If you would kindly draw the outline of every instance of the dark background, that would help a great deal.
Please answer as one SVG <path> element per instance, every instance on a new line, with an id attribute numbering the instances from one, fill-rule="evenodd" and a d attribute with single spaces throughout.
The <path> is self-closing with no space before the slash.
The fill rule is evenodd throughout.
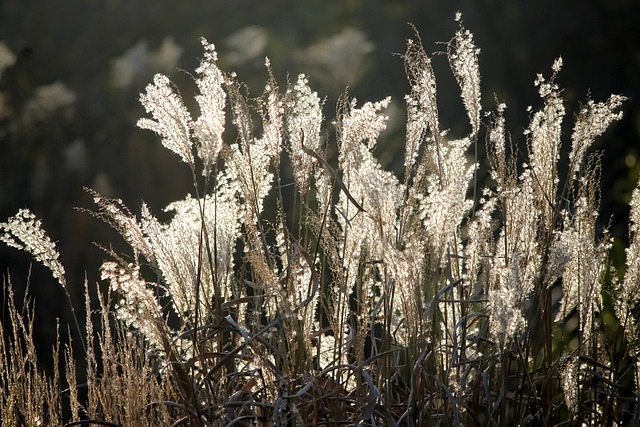
<path id="1" fill-rule="evenodd" d="M 495 107 L 495 99 L 508 104 L 507 125 L 515 142 L 524 144 L 523 130 L 528 124 L 527 106 L 539 107 L 541 103 L 533 83 L 537 72 L 548 76 L 555 57 L 563 56 L 564 66 L 558 80 L 566 100 L 566 141 L 568 145 L 574 113 L 590 97 L 596 101 L 605 101 L 612 92 L 631 98 L 623 105 L 625 116 L 595 144 L 603 153 L 602 223 L 611 225 L 612 234 L 622 243 L 626 237 L 627 203 L 638 176 L 640 148 L 640 2 L 629 0 L 589 0 L 514 2 L 490 0 L 463 1 L 351 0 L 329 2 L 318 0 L 303 1 L 103 0 L 0 0 L 0 41 L 13 53 L 15 61 L 0 76 L 0 220 L 4 221 L 25 206 L 35 212 L 59 247 L 75 307 L 82 307 L 84 278 L 94 288 L 104 254 L 91 243 L 118 244 L 119 240 L 104 224 L 73 207 L 91 208 L 91 200 L 82 187 L 90 187 L 108 196 L 121 198 L 136 213 L 143 199 L 157 212 L 192 189 L 187 171 L 177 157 L 163 148 L 154 133 L 135 128 L 136 120 L 145 114 L 137 98 L 156 71 L 168 74 L 188 101 L 196 89 L 190 75 L 202 54 L 200 36 L 217 45 L 222 69 L 237 72 L 254 96 L 261 95 L 265 79 L 264 56 L 269 57 L 281 89 L 303 71 L 321 97 L 326 96 L 325 114 L 328 124 L 334 118 L 336 98 L 349 86 L 349 93 L 363 102 L 392 95 L 391 120 L 378 150 L 384 166 L 401 171 L 402 157 L 404 94 L 409 92 L 402 59 L 393 53 L 404 53 L 406 38 L 415 36 L 408 22 L 417 27 L 427 53 L 443 51 L 457 28 L 454 12 L 461 11 L 465 27 L 473 32 L 479 48 L 483 106 L 488 112 Z M 36 302 L 36 337 L 41 345 L 52 346 L 55 336 L 55 318 L 69 322 L 69 309 L 63 293 L 45 268 L 31 261 L 29 256 L 0 244 L 0 275 L 9 275 L 19 301 L 28 282 L 30 295 Z M 470 129 L 445 56 L 434 56 L 442 127 L 451 129 L 451 135 L 461 136 Z M 615 258 L 620 262 L 622 245 L 617 246 Z"/>

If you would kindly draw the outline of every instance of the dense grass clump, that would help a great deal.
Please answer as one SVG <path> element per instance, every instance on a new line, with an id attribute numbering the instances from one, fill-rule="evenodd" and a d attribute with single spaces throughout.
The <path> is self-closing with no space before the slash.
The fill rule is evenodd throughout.
<path id="1" fill-rule="evenodd" d="M 411 92 L 405 97 L 407 116 L 403 176 L 384 170 L 372 153 L 386 124 L 389 99 L 361 104 L 346 95 L 339 99 L 333 132 L 323 132 L 322 102 L 303 74 L 281 91 L 267 63 L 268 80 L 262 96 L 250 100 L 234 75 L 220 71 L 214 46 L 203 39 L 204 55 L 195 75 L 199 116 L 195 120 L 169 78 L 158 74 L 140 97 L 148 115 L 137 124 L 152 131 L 192 171 L 193 191 L 165 208 L 172 218 L 162 223 L 144 203 L 136 216 L 122 202 L 93 192 L 95 215 L 115 228 L 130 247 L 128 254 L 109 251 L 100 273 L 110 292 L 100 296 L 100 322 L 91 321 L 88 283 L 82 356 L 60 343 L 54 352 L 55 366 L 64 357 L 67 369 L 50 377 L 38 372 L 31 315 L 18 312 L 10 297 L 10 324 L 0 324 L 9 341 L 0 343 L 0 404 L 2 425 L 77 425 L 82 421 L 111 426 L 174 425 L 554 425 L 563 423 L 602 425 L 638 423 L 637 394 L 640 348 L 637 308 L 640 298 L 640 186 L 633 192 L 626 269 L 617 272 L 607 267 L 611 238 L 598 230 L 600 157 L 588 148 L 620 115 L 622 96 L 614 95 L 604 102 L 587 101 L 577 115 L 570 141 L 568 163 L 559 167 L 565 109 L 555 78 L 563 64 L 558 58 L 549 77 L 539 75 L 535 82 L 542 100 L 525 131 L 526 154 L 518 156 L 507 135 L 503 103 L 490 113 L 482 112 L 477 49 L 472 34 L 460 25 L 446 52 L 468 116 L 470 135 L 454 140 L 440 125 L 434 69 L 419 40 L 408 40 L 404 59 Z M 32 253 L 68 289 L 56 248 L 28 209 L 0 224 L 3 242 Z M 478 167 L 468 151 L 485 143 L 490 177 L 482 189 L 477 180 Z M 77 359 L 87 366 L 86 384 L 78 384 Z M 614 312 L 617 324 L 605 324 L 602 312 Z M 224 133 L 236 135 L 234 142 L 225 141 Z"/>

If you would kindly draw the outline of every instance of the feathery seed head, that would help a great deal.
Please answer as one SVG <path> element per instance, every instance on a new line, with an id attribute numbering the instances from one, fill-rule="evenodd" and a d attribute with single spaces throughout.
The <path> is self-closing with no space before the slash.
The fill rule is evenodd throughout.
<path id="1" fill-rule="evenodd" d="M 161 74 L 156 74 L 153 84 L 149 84 L 146 88 L 146 92 L 141 95 L 140 99 L 147 113 L 152 114 L 152 119 L 146 118 L 139 119 L 137 123 L 138 127 L 151 130 L 162 137 L 162 144 L 168 149 L 179 155 L 181 159 L 191 167 L 195 168 L 191 135 L 191 126 L 192 119 L 181 98 L 174 90 L 169 79 Z"/>
<path id="2" fill-rule="evenodd" d="M 16 215 L 8 219 L 7 222 L 0 223 L 0 240 L 9 246 L 28 252 L 38 261 L 51 270 L 53 276 L 66 290 L 65 270 L 59 260 L 59 253 L 55 245 L 42 228 L 41 220 L 36 219 L 35 215 L 27 209 L 20 209 Z"/>
<path id="3" fill-rule="evenodd" d="M 478 58 L 480 51 L 476 46 L 473 40 L 473 35 L 470 31 L 465 29 L 460 24 L 460 28 L 456 33 L 454 38 L 448 45 L 448 55 L 451 68 L 461 89 L 461 95 L 471 123 L 472 129 L 472 138 L 476 136 L 479 129 L 481 108 L 480 101 L 481 94 L 480 89 L 480 75 L 478 62 Z M 461 23 L 461 18 L 455 20 Z"/>
<path id="4" fill-rule="evenodd" d="M 308 78 L 302 73 L 295 84 L 289 86 L 285 96 L 285 106 L 286 116 L 285 123 L 288 141 L 288 149 L 292 164 L 294 177 L 299 193 L 304 194 L 308 187 L 308 181 L 313 165 L 313 158 L 302 150 L 302 146 L 317 151 L 320 145 L 320 131 L 322 120 L 321 101 L 316 92 L 312 91 L 308 85 Z"/>
<path id="5" fill-rule="evenodd" d="M 596 138 L 604 133 L 610 124 L 622 118 L 622 112 L 618 110 L 626 98 L 619 95 L 613 95 L 605 102 L 596 102 L 589 100 L 586 106 L 583 107 L 578 114 L 572 135 L 572 146 L 569 156 L 571 176 L 570 178 L 575 179 L 582 167 L 583 160 L 588 149 L 592 145 Z"/>
<path id="6" fill-rule="evenodd" d="M 202 37 L 201 41 L 205 51 L 204 57 L 196 71 L 198 75 L 196 81 L 199 91 L 195 98 L 200 108 L 200 115 L 193 125 L 193 133 L 197 142 L 197 153 L 203 164 L 203 174 L 208 176 L 222 147 L 223 141 L 222 135 L 225 127 L 225 113 L 226 95 L 223 89 L 224 79 L 222 73 L 216 64 L 217 54 L 214 45 L 209 43 Z"/>

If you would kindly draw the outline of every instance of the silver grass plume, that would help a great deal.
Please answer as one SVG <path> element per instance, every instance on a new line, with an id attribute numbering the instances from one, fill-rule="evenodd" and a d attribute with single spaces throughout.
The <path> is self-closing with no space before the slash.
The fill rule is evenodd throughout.
<path id="1" fill-rule="evenodd" d="M 480 75 L 478 63 L 478 58 L 480 51 L 473 42 L 473 34 L 462 26 L 461 16 L 458 12 L 455 19 L 460 23 L 460 27 L 451 41 L 448 46 L 448 56 L 451 68 L 458 83 L 461 89 L 461 95 L 472 127 L 472 131 L 470 137 L 472 140 L 477 134 L 479 129 L 481 108 L 480 99 L 481 95 L 480 88 Z"/>
<path id="2" fill-rule="evenodd" d="M 431 174 L 426 177 L 426 189 L 428 196 L 417 192 L 414 195 L 419 206 L 419 218 L 421 219 L 434 261 L 444 267 L 448 261 L 446 255 L 448 250 L 453 254 L 457 250 L 456 233 L 461 222 L 473 205 L 473 201 L 467 197 L 467 192 L 476 167 L 475 163 L 470 165 L 465 154 L 471 142 L 467 137 L 459 140 L 443 142 L 439 144 L 429 144 L 426 155 L 432 162 L 438 162 L 440 174 Z"/>
<path id="3" fill-rule="evenodd" d="M 188 164 L 195 171 L 195 165 L 193 153 L 193 144 L 191 136 L 192 119 L 180 96 L 175 92 L 169 79 L 160 73 L 154 77 L 154 82 L 146 87 L 146 92 L 141 95 L 140 100 L 146 111 L 152 115 L 153 119 L 146 118 L 138 119 L 137 126 L 143 129 L 152 130 L 162 138 L 162 144 L 168 149 L 180 156 L 181 160 Z"/>
<path id="4" fill-rule="evenodd" d="M 573 309 L 578 308 L 581 338 L 584 342 L 592 338 L 594 315 L 602 310 L 601 282 L 606 269 L 606 258 L 612 243 L 606 232 L 603 238 L 598 239 L 596 233 L 596 223 L 599 206 L 599 192 L 596 185 L 600 180 L 600 167 L 599 158 L 587 162 L 587 167 L 583 176 L 580 180 L 572 214 L 567 211 L 563 212 L 565 229 L 558 233 L 558 239 L 552 247 L 550 259 L 558 258 L 554 254 L 559 251 L 559 257 L 566 259 L 562 274 L 563 280 L 563 296 L 561 302 L 562 306 L 558 313 L 556 321 L 562 321 Z"/>
<path id="5" fill-rule="evenodd" d="M 0 222 L 0 240 L 9 246 L 22 250 L 30 254 L 39 262 L 50 270 L 53 276 L 62 287 L 66 295 L 80 340 L 83 347 L 86 351 L 86 347 L 78 320 L 76 316 L 74 307 L 66 280 L 64 267 L 59 260 L 59 252 L 55 245 L 43 229 L 41 221 L 28 209 L 20 209 L 16 215 L 8 219 L 7 222 Z"/>
<path id="6" fill-rule="evenodd" d="M 572 135 L 572 145 L 569 157 L 571 174 L 570 179 L 574 179 L 580 172 L 586 151 L 593 143 L 596 138 L 604 133 L 610 124 L 622 118 L 622 111 L 619 111 L 620 106 L 627 98 L 620 95 L 613 95 L 605 102 L 596 102 L 589 100 L 586 105 L 582 107 L 578 114 Z"/>
<path id="7" fill-rule="evenodd" d="M 111 261 L 103 263 L 100 269 L 101 279 L 110 281 L 110 290 L 126 297 L 118 301 L 115 306 L 115 316 L 129 327 L 134 327 L 154 348 L 162 348 L 164 328 L 159 325 L 164 324 L 163 314 L 154 289 L 155 284 L 149 286 L 140 275 L 140 266 L 136 264 L 122 264 Z"/>
<path id="8" fill-rule="evenodd" d="M 154 253 L 148 245 L 146 240 L 140 223 L 134 214 L 126 207 L 121 199 L 113 199 L 107 198 L 92 190 L 87 190 L 89 194 L 93 196 L 93 201 L 98 206 L 98 211 L 87 211 L 92 215 L 109 225 L 120 234 L 120 235 L 132 249 L 134 253 L 134 259 L 137 259 L 139 255 L 143 255 L 149 263 L 154 264 L 156 261 Z"/>
<path id="9" fill-rule="evenodd" d="M 630 347 L 629 351 L 630 355 L 635 356 L 640 355 L 640 321 L 633 315 L 633 311 L 640 303 L 640 180 L 633 191 L 630 203 L 630 212 L 629 227 L 630 241 L 629 245 L 626 249 L 626 270 L 623 281 L 617 284 L 615 291 L 615 298 L 613 298 L 614 308 L 617 316 L 624 328 L 625 332 L 625 337 Z"/>
<path id="10" fill-rule="evenodd" d="M 301 195 L 305 194 L 308 188 L 308 182 L 313 166 L 314 159 L 302 149 L 303 146 L 317 152 L 320 146 L 320 132 L 322 120 L 322 103 L 316 92 L 312 91 L 308 85 L 308 78 L 302 73 L 295 84 L 289 86 L 284 98 L 286 115 L 285 124 L 288 144 L 287 149 L 291 160 L 296 187 Z"/>
<path id="11" fill-rule="evenodd" d="M 67 292 L 67 287 L 64 268 L 59 259 L 59 252 L 55 245 L 43 229 L 41 221 L 35 217 L 33 213 L 27 209 L 20 209 L 16 215 L 8 219 L 7 222 L 0 223 L 0 240 L 9 246 L 25 251 L 31 254 L 37 261 L 41 263 L 51 271 L 53 276 Z"/>
<path id="12" fill-rule="evenodd" d="M 203 175 L 208 176 L 215 163 L 223 145 L 223 135 L 225 124 L 225 115 L 226 95 L 223 89 L 224 76 L 216 64 L 217 56 L 214 45 L 209 43 L 202 37 L 201 42 L 204 48 L 204 57 L 196 71 L 198 75 L 196 82 L 199 92 L 195 97 L 200 109 L 200 115 L 193 125 L 193 133 L 197 142 L 197 153 L 203 164 Z"/>
<path id="13" fill-rule="evenodd" d="M 387 117 L 379 112 L 390 103 L 390 98 L 374 103 L 367 102 L 359 109 L 355 99 L 349 101 L 345 96 L 340 101 L 336 123 L 339 153 L 338 158 L 339 169 L 343 172 L 342 180 L 346 191 L 341 191 L 334 213 L 341 230 L 339 241 L 340 259 L 344 261 L 341 267 L 346 275 L 341 283 L 341 292 L 347 295 L 354 291 L 363 299 L 353 320 L 357 324 L 356 329 L 362 331 L 369 318 L 372 305 L 374 284 L 366 271 L 360 271 L 361 262 L 368 262 L 373 259 L 382 259 L 386 247 L 393 247 L 394 241 L 387 242 L 388 236 L 393 236 L 396 219 L 396 211 L 402 199 L 397 179 L 392 173 L 383 170 L 371 152 L 375 147 L 380 134 L 386 127 Z M 353 336 L 357 343 L 363 343 L 360 336 Z M 343 297 L 342 304 L 349 303 Z"/>
<path id="14" fill-rule="evenodd" d="M 269 75 L 262 98 L 259 100 L 260 114 L 262 118 L 263 130 L 263 134 L 262 138 L 266 145 L 274 166 L 278 168 L 280 164 L 280 158 L 282 150 L 282 145 L 284 129 L 285 106 L 283 98 L 278 91 L 279 89 L 271 68 L 268 57 L 265 64 Z"/>
<path id="15" fill-rule="evenodd" d="M 424 141 L 440 138 L 439 116 L 437 102 L 436 80 L 431 62 L 418 37 L 418 41 L 407 39 L 407 47 L 404 56 L 406 73 L 412 90 L 405 98 L 407 105 L 407 124 L 405 154 L 405 175 L 407 180 L 413 173 L 415 164 Z"/>
<path id="16" fill-rule="evenodd" d="M 552 218 L 557 195 L 557 189 L 559 180 L 557 166 L 560 154 L 561 134 L 561 126 L 565 111 L 559 88 L 554 81 L 562 66 L 562 59 L 557 57 L 552 67 L 553 73 L 548 83 L 542 75 L 538 74 L 534 83 L 539 89 L 539 93 L 544 102 L 543 110 L 535 112 L 525 133 L 528 137 L 530 166 L 535 191 L 540 204 L 542 227 L 547 232 L 553 228 Z"/>

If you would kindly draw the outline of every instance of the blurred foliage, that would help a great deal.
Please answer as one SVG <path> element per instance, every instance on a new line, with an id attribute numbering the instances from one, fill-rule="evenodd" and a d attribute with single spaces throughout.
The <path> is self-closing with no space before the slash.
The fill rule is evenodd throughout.
<path id="1" fill-rule="evenodd" d="M 0 42 L 14 55 L 0 76 L 0 218 L 7 218 L 26 205 L 36 213 L 59 244 L 69 283 L 80 305 L 84 277 L 94 284 L 103 255 L 90 241 L 107 242 L 116 240 L 103 225 L 72 207 L 86 207 L 89 200 L 83 186 L 121 199 L 132 208 L 144 200 L 157 212 L 190 189 L 188 173 L 164 151 L 153 134 L 136 129 L 135 121 L 144 114 L 137 98 L 155 72 L 168 73 L 180 88 L 196 91 L 190 75 L 181 70 L 194 69 L 201 53 L 200 36 L 218 45 L 222 68 L 236 72 L 254 96 L 261 94 L 266 76 L 263 59 L 268 56 L 280 86 L 304 72 L 321 96 L 326 96 L 325 118 L 333 120 L 335 100 L 346 88 L 361 101 L 393 96 L 386 142 L 379 150 L 388 166 L 401 171 L 402 116 L 395 120 L 408 88 L 401 59 L 393 54 L 404 51 L 405 39 L 414 33 L 408 22 L 416 25 L 427 51 L 446 50 L 444 44 L 455 30 L 454 13 L 459 10 L 481 49 L 480 68 L 483 79 L 483 107 L 493 109 L 496 99 L 507 104 L 507 125 L 514 141 L 523 144 L 522 132 L 528 121 L 526 106 L 540 103 L 532 84 L 536 73 L 548 73 L 555 57 L 562 55 L 565 65 L 559 77 L 569 112 L 576 111 L 588 92 L 594 100 L 604 100 L 613 92 L 632 98 L 625 105 L 625 118 L 598 143 L 603 152 L 603 223 L 611 223 L 612 235 L 624 239 L 628 199 L 640 169 L 640 34 L 637 29 L 640 6 L 635 0 L 500 2 L 496 0 L 461 1 L 347 0 L 333 2 L 280 0 L 265 1 L 141 0 L 38 1 L 4 0 L 0 3 Z M 455 88 L 445 57 L 434 57 L 443 126 L 456 135 L 465 133 L 466 117 Z M 65 317 L 68 310 L 47 272 L 33 267 L 31 291 L 44 318 Z M 3 276 L 11 265 L 14 285 L 27 283 L 29 258 L 0 246 L 0 266 Z M 38 330 L 47 346 L 53 342 L 55 324 Z M 625 255 L 616 251 L 617 263 Z"/>

